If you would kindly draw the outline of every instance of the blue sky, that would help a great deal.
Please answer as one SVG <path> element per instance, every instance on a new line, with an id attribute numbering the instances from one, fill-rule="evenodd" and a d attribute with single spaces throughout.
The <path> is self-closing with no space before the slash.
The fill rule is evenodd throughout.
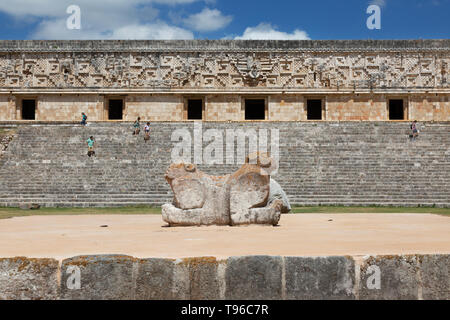
<path id="1" fill-rule="evenodd" d="M 0 0 L 0 39 L 225 39 L 405 39 L 450 38 L 450 0 L 317 0 L 313 1 L 293 0 L 169 0 Z M 381 9 L 381 30 L 369 30 L 366 26 L 366 21 L 369 16 L 366 11 L 370 4 L 378 4 Z M 66 26 L 66 20 L 70 15 L 65 12 L 70 5 L 78 5 L 81 11 L 81 30 L 69 30 Z"/>

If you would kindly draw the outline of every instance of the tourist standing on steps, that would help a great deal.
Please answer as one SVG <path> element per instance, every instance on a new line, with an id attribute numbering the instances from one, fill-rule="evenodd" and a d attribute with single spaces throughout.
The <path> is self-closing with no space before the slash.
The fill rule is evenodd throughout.
<path id="1" fill-rule="evenodd" d="M 138 117 L 134 124 L 134 130 L 133 135 L 139 135 L 140 131 L 140 117 Z"/>
<path id="2" fill-rule="evenodd" d="M 91 136 L 86 142 L 88 146 L 88 156 L 90 156 L 88 157 L 95 156 L 94 145 L 95 145 L 95 141 L 93 136 Z"/>
<path id="3" fill-rule="evenodd" d="M 411 124 L 412 136 L 413 141 L 414 139 L 415 141 L 418 136 L 419 134 L 419 129 L 418 127 L 417 120 L 416 120 Z"/>
<path id="4" fill-rule="evenodd" d="M 86 126 L 87 122 L 87 117 L 85 113 L 83 111 L 82 116 L 82 118 L 81 125 Z"/>
<path id="5" fill-rule="evenodd" d="M 146 126 L 144 127 L 145 137 L 144 135 L 144 140 L 146 143 L 149 139 L 150 141 L 150 122 L 147 122 Z"/>

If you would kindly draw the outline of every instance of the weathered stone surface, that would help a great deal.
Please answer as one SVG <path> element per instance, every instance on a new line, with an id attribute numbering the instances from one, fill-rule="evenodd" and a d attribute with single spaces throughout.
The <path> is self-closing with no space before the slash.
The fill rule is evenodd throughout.
<path id="1" fill-rule="evenodd" d="M 106 255 L 104 256 L 81 256 L 67 259 L 62 262 L 61 277 L 61 298 L 73 300 L 127 300 L 135 298 L 134 270 L 135 259 L 129 256 L 115 255 Z M 69 278 L 72 274 L 68 268 L 72 266 L 80 269 L 81 289 L 70 289 L 68 285 Z"/>
<path id="2" fill-rule="evenodd" d="M 192 300 L 216 300 L 221 299 L 224 284 L 222 280 L 219 276 L 219 269 L 224 267 L 225 261 L 218 261 L 213 257 L 201 257 L 199 258 L 190 258 L 174 260 L 166 259 L 145 259 L 139 261 L 138 272 L 136 283 L 136 299 L 149 300 L 183 300 L 187 299 Z"/>
<path id="3" fill-rule="evenodd" d="M 210 176 L 198 170 L 197 167 L 191 164 L 172 164 L 166 173 L 166 179 L 174 193 L 174 199 L 173 204 L 165 204 L 162 209 L 163 220 L 167 222 L 172 226 L 207 225 L 217 224 L 218 225 L 227 225 L 231 222 L 228 212 L 228 199 L 225 184 L 227 176 L 221 177 Z"/>
<path id="4" fill-rule="evenodd" d="M 303 257 L 285 257 L 285 264 L 286 286 L 286 299 L 291 300 L 334 300 L 355 299 L 355 291 L 354 284 L 355 274 L 355 266 L 353 258 L 341 257 L 319 257 L 315 258 Z"/>
<path id="5" fill-rule="evenodd" d="M 1 128 L 0 130 L 0 158 L 6 151 L 10 142 L 11 142 L 14 137 L 14 135 L 12 134 L 7 134 L 3 135 L 2 132 Z"/>
<path id="6" fill-rule="evenodd" d="M 262 167 L 246 163 L 235 173 L 229 178 L 230 194 L 230 213 L 232 225 L 251 224 L 251 218 L 249 214 L 250 209 L 267 206 L 270 188 L 270 176 L 261 174 Z"/>
<path id="7" fill-rule="evenodd" d="M 275 199 L 268 204 L 270 188 L 270 173 L 272 169 L 273 160 L 265 154 L 249 155 L 244 165 L 238 171 L 231 175 L 217 177 L 208 175 L 198 170 L 195 165 L 179 163 L 171 165 L 165 176 L 174 193 L 173 204 L 165 204 L 162 208 L 163 219 L 171 226 L 222 225 L 229 225 L 264 224 L 277 225 L 280 219 L 280 215 L 283 205 L 282 200 Z"/>
<path id="8" fill-rule="evenodd" d="M 0 259 L 0 300 L 51 300 L 58 299 L 58 261 L 51 259 L 33 259 L 21 257 L 15 258 L 4 258 Z"/>
<path id="9" fill-rule="evenodd" d="M 282 207 L 281 213 L 289 213 L 291 210 L 291 206 L 288 198 L 287 195 L 282 188 L 278 182 L 273 179 L 270 179 L 270 187 L 269 200 L 269 204 L 270 204 L 276 200 L 281 200 L 283 204 Z"/>
<path id="10" fill-rule="evenodd" d="M 367 257 L 356 267 L 360 272 L 360 279 L 355 279 L 355 263 L 352 257 L 286 257 L 254 256 L 231 257 L 225 261 L 220 261 L 213 257 L 188 258 L 175 260 L 169 259 L 136 259 L 128 256 L 110 255 L 108 256 L 81 256 L 63 260 L 61 267 L 61 283 L 58 282 L 59 266 L 57 261 L 52 259 L 4 258 L 0 260 L 0 300 L 7 299 L 25 300 L 30 299 L 88 299 L 188 300 L 215 300 L 224 299 L 233 300 L 246 299 L 259 300 L 282 299 L 294 300 L 339 299 L 428 299 L 449 300 L 449 255 L 385 256 Z M 78 267 L 81 289 L 74 288 L 72 281 Z M 379 289 L 374 279 L 374 269 L 379 271 Z"/>
<path id="11" fill-rule="evenodd" d="M 193 258 L 183 259 L 182 263 L 188 266 L 190 290 L 189 300 L 217 300 L 221 299 L 221 288 L 223 284 L 219 276 L 219 267 L 225 263 L 224 261 L 218 261 L 213 257 L 205 257 L 201 258 Z"/>
<path id="12" fill-rule="evenodd" d="M 423 123 L 421 137 L 414 143 L 405 143 L 406 133 L 410 123 L 398 122 L 275 122 L 247 122 L 244 128 L 269 131 L 279 129 L 280 143 L 280 167 L 275 178 L 287 193 L 291 204 L 306 206 L 330 205 L 351 206 L 375 205 L 380 206 L 450 206 L 450 170 L 442 170 L 450 141 L 450 135 L 442 134 L 450 130 L 450 122 Z M 96 159 L 89 159 L 86 155 L 85 145 L 79 142 L 87 140 L 85 128 L 68 124 L 19 125 L 17 133 L 0 162 L 0 205 L 17 207 L 22 202 L 36 202 L 46 207 L 67 207 L 149 205 L 159 206 L 172 202 L 173 196 L 169 186 L 164 179 L 164 174 L 171 163 L 171 134 L 176 130 L 186 128 L 192 133 L 195 125 L 191 122 L 167 123 L 151 123 L 152 144 L 144 148 L 144 142 L 130 134 L 133 123 L 92 123 L 88 130 L 99 142 Z M 199 165 L 199 169 L 209 174 L 225 175 L 239 169 L 239 162 L 234 165 Z M 235 130 L 242 127 L 242 123 L 204 122 L 203 130 L 218 129 L 225 134 L 226 130 Z M 400 178 L 412 173 L 423 182 L 414 188 L 403 188 L 405 180 Z M 383 168 L 384 175 L 380 176 L 378 161 L 381 154 L 386 164 Z M 425 148 L 430 151 L 418 158 L 409 156 L 411 152 L 419 152 Z M 395 148 L 396 152 L 386 149 L 387 140 Z M 382 188 L 375 187 L 373 183 L 377 178 Z M 205 139 L 203 149 L 209 145 Z M 394 165 L 401 162 L 401 166 Z"/>
<path id="13" fill-rule="evenodd" d="M 417 256 L 420 260 L 422 294 L 422 298 L 426 300 L 450 300 L 450 255 L 425 255 L 423 256 Z"/>
<path id="14" fill-rule="evenodd" d="M 245 257 L 229 257 L 225 274 L 226 282 L 226 286 L 225 299 L 230 300 L 263 300 L 282 299 L 282 257 L 258 256 L 247 256 Z"/>
<path id="15" fill-rule="evenodd" d="M 359 294 L 361 300 L 416 300 L 419 298 L 418 293 L 420 284 L 418 279 L 419 263 L 417 256 L 378 256 L 365 258 L 360 266 L 360 289 Z M 379 290 L 375 287 L 377 275 L 379 275 L 380 283 Z"/>
<path id="16" fill-rule="evenodd" d="M 172 289 L 174 280 L 174 261 L 169 259 L 143 259 L 138 261 L 138 273 L 136 281 L 136 299 L 141 300 L 173 300 L 176 296 L 174 294 Z"/>

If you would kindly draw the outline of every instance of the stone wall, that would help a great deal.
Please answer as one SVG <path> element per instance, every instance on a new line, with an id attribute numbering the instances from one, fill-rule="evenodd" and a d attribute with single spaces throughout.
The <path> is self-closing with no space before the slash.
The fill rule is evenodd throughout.
<path id="1" fill-rule="evenodd" d="M 142 119 L 156 121 L 182 121 L 184 118 L 183 110 L 184 104 L 182 97 L 174 95 L 141 95 L 139 96 L 128 96 L 125 101 L 125 113 L 124 118 L 129 121 L 134 121 L 137 117 L 141 117 Z"/>
<path id="2" fill-rule="evenodd" d="M 121 95 L 75 94 L 67 95 L 40 95 L 15 96 L 0 95 L 0 121 L 21 120 L 21 107 L 22 99 L 36 99 L 36 120 L 43 121 L 80 121 L 82 111 L 88 115 L 90 121 L 108 121 L 108 99 L 122 99 L 124 104 L 123 115 L 123 121 L 134 121 L 139 115 L 142 119 L 154 121 L 182 121 L 187 120 L 187 98 L 204 99 L 204 121 L 245 121 L 245 98 L 265 99 L 267 104 L 266 121 L 307 121 L 307 115 L 306 103 L 308 99 L 321 99 L 323 103 L 323 120 L 332 121 L 389 121 L 388 103 L 390 99 L 403 99 L 405 108 L 405 120 L 432 121 L 450 121 L 450 95 L 438 94 L 439 95 L 421 94 L 414 95 L 356 94 L 304 95 L 239 95 L 235 94 L 211 95 L 161 95 L 157 94 Z"/>
<path id="3" fill-rule="evenodd" d="M 15 91 L 42 91 L 46 89 L 86 91 L 86 89 L 95 90 L 116 89 L 121 91 L 143 89 L 154 91 L 241 91 L 258 90 L 290 92 L 297 91 L 314 91 L 335 92 L 339 90 L 396 90 L 432 91 L 449 89 L 448 68 L 450 61 L 450 46 L 448 40 L 394 41 L 293 41 L 289 42 L 267 41 L 202 41 L 182 42 L 134 41 L 113 42 L 96 41 L 74 42 L 0 41 L 0 90 L 11 89 Z"/>
<path id="4" fill-rule="evenodd" d="M 302 121 L 307 120 L 305 105 L 305 100 L 302 96 L 294 95 L 285 96 L 281 95 L 275 95 L 269 97 L 269 115 L 268 119 L 272 121 Z"/>
<path id="5" fill-rule="evenodd" d="M 406 119 L 450 121 L 449 101 L 450 93 L 449 69 L 450 61 L 450 42 L 446 40 L 389 41 L 200 41 L 0 41 L 0 120 L 21 120 L 21 99 L 38 99 L 38 120 L 65 121 L 72 119 L 84 109 L 91 113 L 90 120 L 107 120 L 107 100 L 116 96 L 125 100 L 124 120 L 130 121 L 139 116 L 154 121 L 186 121 L 186 99 L 190 97 L 203 98 L 205 105 L 205 119 L 212 121 L 244 121 L 243 98 L 256 97 L 265 99 L 268 105 L 267 120 L 278 121 L 306 121 L 305 98 L 322 99 L 326 109 L 323 120 L 360 120 L 381 121 L 388 120 L 386 103 L 389 98 L 404 99 L 408 107 Z"/>
<path id="6" fill-rule="evenodd" d="M 389 119 L 388 109 L 387 105 L 388 101 L 387 97 L 380 95 L 375 96 L 371 95 L 357 95 L 353 96 L 349 95 L 332 95 L 327 97 L 326 101 L 327 105 L 326 119 L 332 121 L 340 121 L 341 119 L 356 120 L 364 120 L 381 121 Z"/>
<path id="7" fill-rule="evenodd" d="M 104 97 L 97 95 L 41 95 L 37 97 L 36 120 L 45 121 L 59 120 L 64 121 L 81 121 L 81 113 L 84 112 L 89 116 L 89 120 L 100 120 L 104 119 L 103 109 Z"/>
<path id="8" fill-rule="evenodd" d="M 229 95 L 225 96 L 219 95 L 211 95 L 206 98 L 205 108 L 206 116 L 206 121 L 241 121 L 245 118 L 244 111 L 242 109 L 240 96 L 236 95 Z"/>
<path id="9" fill-rule="evenodd" d="M 0 299 L 40 299 L 55 300 L 59 299 L 72 300 L 112 299 L 137 300 L 237 300 L 376 300 L 380 299 L 411 300 L 450 300 L 449 255 L 370 256 L 360 257 L 337 256 L 331 257 L 242 256 L 219 260 L 213 257 L 174 259 L 139 259 L 128 256 L 112 255 L 102 256 L 80 256 L 67 259 L 60 262 L 53 259 L 6 258 L 0 259 Z M 76 285 L 79 278 L 80 288 Z"/>
<path id="10" fill-rule="evenodd" d="M 422 95 L 416 95 L 409 98 L 410 119 L 424 119 L 418 121 L 438 121 L 438 119 L 445 119 L 450 122 L 450 95 L 436 95 L 432 96 Z"/>
<path id="11" fill-rule="evenodd" d="M 14 120 L 17 118 L 15 112 L 16 114 L 16 97 L 9 95 L 4 95 L 0 94 L 0 121 L 10 120 Z"/>

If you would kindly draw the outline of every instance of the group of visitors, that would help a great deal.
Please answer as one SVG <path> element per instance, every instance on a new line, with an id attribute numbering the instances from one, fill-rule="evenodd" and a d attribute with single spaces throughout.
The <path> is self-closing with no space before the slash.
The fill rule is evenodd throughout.
<path id="1" fill-rule="evenodd" d="M 416 119 L 410 126 L 411 131 L 410 138 L 413 141 L 415 141 L 419 135 L 419 129 L 418 124 Z M 86 142 L 88 146 L 88 156 L 91 157 L 96 155 L 94 149 L 95 141 L 93 136 L 90 137 Z M 133 135 L 138 136 L 140 133 L 141 124 L 140 123 L 141 119 L 139 116 L 135 122 L 134 121 L 133 128 Z M 146 142 L 150 140 L 150 122 L 147 122 L 144 128 L 144 141 Z M 83 111 L 81 125 L 86 126 L 87 124 L 87 116 Z"/>
<path id="2" fill-rule="evenodd" d="M 150 141 L 150 122 L 147 122 L 144 128 L 144 140 L 146 143 L 149 139 Z M 138 117 L 133 126 L 134 128 L 133 135 L 139 135 L 140 133 L 140 126 L 141 128 L 140 121 L 141 119 L 142 118 Z"/>
<path id="3" fill-rule="evenodd" d="M 90 157 L 95 156 L 94 145 L 95 147 L 95 140 L 93 136 L 90 136 L 88 140 L 86 140 L 86 141 L 88 148 L 88 156 Z M 150 122 L 147 122 L 144 128 L 144 141 L 146 142 L 150 140 Z M 141 118 L 139 117 L 138 117 L 133 126 L 134 130 L 133 131 L 133 135 L 137 135 L 136 136 L 140 134 L 140 126 L 141 128 L 140 122 Z M 82 116 L 81 126 L 86 126 L 87 124 L 87 116 L 83 111 Z"/>

